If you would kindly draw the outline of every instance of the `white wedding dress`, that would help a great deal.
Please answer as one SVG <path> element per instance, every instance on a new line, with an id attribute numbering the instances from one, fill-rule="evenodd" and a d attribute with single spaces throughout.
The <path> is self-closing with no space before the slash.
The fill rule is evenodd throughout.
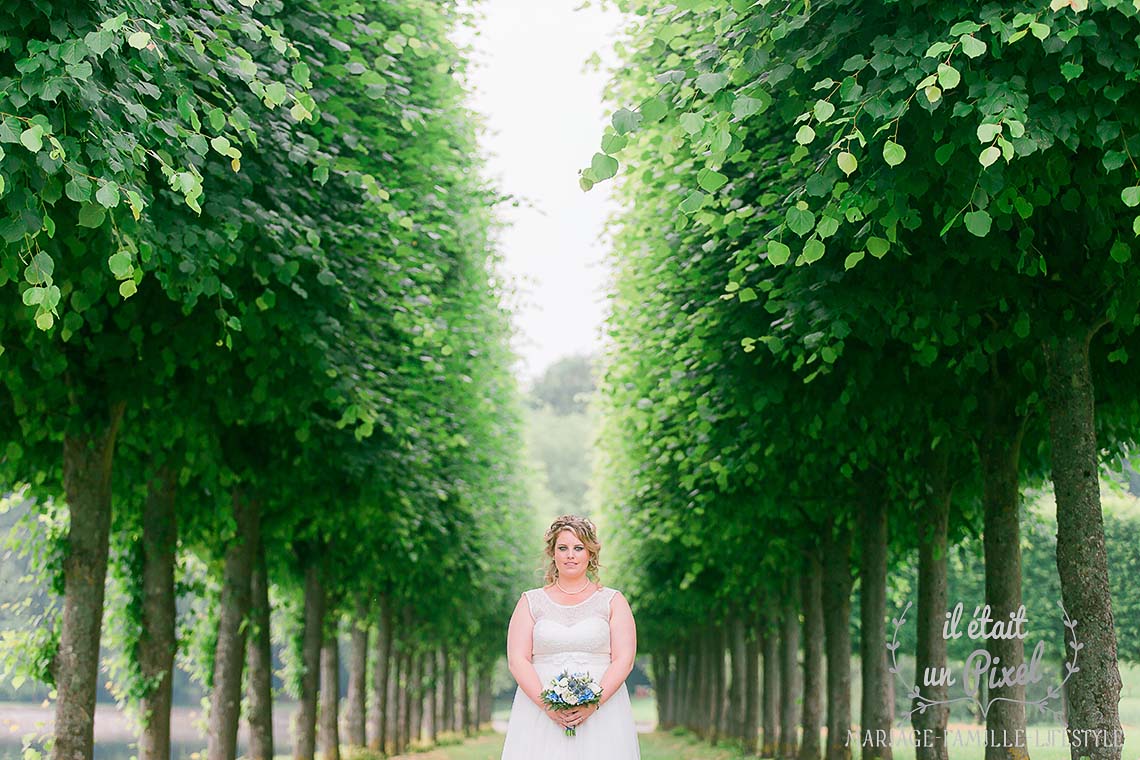
<path id="1" fill-rule="evenodd" d="M 513 702 L 501 760 L 640 760 L 640 753 L 628 690 L 623 682 L 616 693 L 607 698 L 599 710 L 578 727 L 575 736 L 566 736 L 562 727 L 553 721 L 518 688 Z M 605 587 L 576 605 L 564 605 L 554 602 L 541 587 L 524 592 L 534 621 L 532 661 L 544 689 L 562 671 L 587 672 L 600 683 L 610 663 L 610 603 L 617 590 Z"/>

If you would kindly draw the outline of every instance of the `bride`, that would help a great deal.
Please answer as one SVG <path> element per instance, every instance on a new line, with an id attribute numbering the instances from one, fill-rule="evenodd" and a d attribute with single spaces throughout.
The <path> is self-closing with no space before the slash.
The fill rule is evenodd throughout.
<path id="1" fill-rule="evenodd" d="M 557 518 L 545 535 L 546 586 L 524 592 L 509 623 L 507 649 L 509 669 L 518 683 L 509 721 L 501 760 L 639 760 L 640 752 L 628 693 L 624 682 L 632 669 L 636 651 L 636 629 L 631 609 L 621 593 L 596 582 L 600 549 L 594 524 L 584 518 L 568 515 Z M 589 673 L 602 687 L 601 704 L 559 712 L 546 709 L 540 695 L 562 671 Z M 575 736 L 564 735 L 567 727 L 575 727 Z"/>

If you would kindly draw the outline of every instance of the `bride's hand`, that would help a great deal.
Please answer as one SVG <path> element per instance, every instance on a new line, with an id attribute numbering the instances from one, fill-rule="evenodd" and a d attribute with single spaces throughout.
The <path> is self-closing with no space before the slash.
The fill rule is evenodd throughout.
<path id="1" fill-rule="evenodd" d="M 569 728 L 571 725 L 571 713 L 576 711 L 561 711 L 555 710 L 549 707 L 543 707 L 544 710 L 550 719 L 563 728 Z"/>
<path id="2" fill-rule="evenodd" d="M 585 707 L 576 708 L 562 713 L 568 720 L 567 726 L 579 727 L 587 718 L 595 713 L 599 708 L 598 703 L 593 703 Z"/>

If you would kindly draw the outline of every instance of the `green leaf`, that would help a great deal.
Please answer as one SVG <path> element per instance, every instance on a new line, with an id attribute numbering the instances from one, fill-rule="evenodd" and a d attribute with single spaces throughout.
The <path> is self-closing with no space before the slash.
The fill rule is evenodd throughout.
<path id="1" fill-rule="evenodd" d="M 601 148 L 604 153 L 611 155 L 620 151 L 625 148 L 628 143 L 627 137 L 610 133 L 603 136 L 601 142 Z"/>
<path id="2" fill-rule="evenodd" d="M 849 254 L 844 261 L 844 266 L 845 270 L 849 270 L 856 266 L 864 259 L 865 255 L 864 251 L 857 251 Z"/>
<path id="3" fill-rule="evenodd" d="M 104 208 L 111 209 L 117 207 L 120 201 L 120 195 L 117 183 L 110 181 L 102 184 L 96 192 L 96 199 Z"/>
<path id="4" fill-rule="evenodd" d="M 986 53 L 987 49 L 987 44 L 971 35 L 966 35 L 960 38 L 961 48 L 964 54 L 968 57 L 972 59 L 976 58 Z"/>
<path id="5" fill-rule="evenodd" d="M 49 311 L 45 311 L 37 314 L 35 318 L 35 323 L 39 329 L 45 331 L 50 329 L 54 324 L 54 315 Z"/>
<path id="6" fill-rule="evenodd" d="M 943 90 L 949 90 L 954 88 L 960 83 L 961 77 L 960 72 L 952 66 L 943 63 L 938 65 L 937 72 L 938 82 Z"/>
<path id="7" fill-rule="evenodd" d="M 933 104 L 941 99 L 942 95 L 942 91 L 938 86 L 932 85 L 923 90 L 928 102 Z"/>
<path id="8" fill-rule="evenodd" d="M 616 175 L 618 168 L 618 161 L 610 156 L 600 152 L 593 155 L 591 166 L 597 181 L 601 181 L 611 178 Z"/>
<path id="9" fill-rule="evenodd" d="M 130 253 L 121 251 L 108 257 L 108 266 L 113 275 L 118 279 L 124 279 L 130 276 L 133 272 L 132 259 Z"/>
<path id="10" fill-rule="evenodd" d="M 1083 65 L 1073 62 L 1066 62 L 1061 65 L 1061 73 L 1067 81 L 1071 81 L 1081 76 L 1084 71 Z"/>
<path id="11" fill-rule="evenodd" d="M 680 125 L 688 134 L 692 135 L 700 132 L 704 126 L 704 118 L 698 114 L 689 112 L 681 115 L 679 121 Z"/>
<path id="12" fill-rule="evenodd" d="M 633 112 L 628 109 L 622 108 L 613 115 L 612 120 L 613 127 L 619 135 L 623 135 L 635 131 L 639 126 L 643 117 L 641 114 Z"/>
<path id="13" fill-rule="evenodd" d="M 965 226 L 970 233 L 978 237 L 985 237 L 989 233 L 992 224 L 992 220 L 989 214 L 984 210 L 975 210 L 965 214 L 964 219 Z"/>
<path id="14" fill-rule="evenodd" d="M 824 243 L 817 238 L 813 237 L 805 244 L 799 263 L 810 264 L 820 260 L 824 256 L 826 248 Z"/>
<path id="15" fill-rule="evenodd" d="M 310 67 L 305 62 L 299 62 L 292 65 L 291 74 L 294 80 L 303 87 L 307 88 L 311 86 L 310 78 L 311 74 Z"/>
<path id="16" fill-rule="evenodd" d="M 698 190 L 694 190 L 679 204 L 679 208 L 683 213 L 690 214 L 695 212 L 703 207 L 708 197 L 706 194 Z"/>
<path id="17" fill-rule="evenodd" d="M 121 282 L 119 286 L 119 292 L 123 299 L 127 299 L 134 295 L 137 291 L 137 283 L 132 279 L 128 279 Z"/>
<path id="18" fill-rule="evenodd" d="M 849 176 L 855 172 L 858 166 L 857 158 L 849 152 L 843 151 L 838 154 L 837 161 L 839 168 L 843 171 L 845 175 Z"/>
<path id="19" fill-rule="evenodd" d="M 25 281 L 33 285 L 37 285 L 44 284 L 50 281 L 54 271 L 54 260 L 45 252 L 41 251 L 34 256 L 25 269 L 24 276 Z"/>
<path id="20" fill-rule="evenodd" d="M 208 112 L 207 116 L 210 127 L 215 131 L 219 132 L 224 129 L 226 122 L 226 117 L 224 112 L 218 108 L 213 108 Z"/>
<path id="21" fill-rule="evenodd" d="M 317 277 L 319 283 L 326 286 L 331 286 L 336 284 L 337 280 L 336 276 L 330 271 L 326 269 L 320 272 Z"/>
<path id="22" fill-rule="evenodd" d="M 816 138 L 816 133 L 814 129 L 808 125 L 805 124 L 800 127 L 795 136 L 795 141 L 803 146 L 809 144 Z"/>
<path id="23" fill-rule="evenodd" d="M 873 236 L 868 238 L 865 244 L 868 252 L 876 258 L 880 259 L 884 257 L 890 248 L 890 242 L 884 238 Z"/>
<path id="24" fill-rule="evenodd" d="M 88 32 L 84 37 L 84 41 L 89 50 L 96 56 L 100 56 L 113 46 L 116 41 L 116 37 L 112 31 L 105 30 Z"/>
<path id="25" fill-rule="evenodd" d="M 278 82 L 273 82 L 265 87 L 264 93 L 266 101 L 273 107 L 283 104 L 287 96 L 287 89 L 284 83 Z"/>
<path id="26" fill-rule="evenodd" d="M 815 226 L 815 215 L 810 211 L 805 203 L 801 202 L 787 210 L 786 217 L 786 222 L 789 229 L 795 234 L 802 237 L 810 232 Z"/>
<path id="27" fill-rule="evenodd" d="M 80 208 L 78 219 L 78 225 L 90 228 L 99 228 L 103 223 L 106 216 L 106 212 L 103 206 L 89 203 L 84 203 Z"/>
<path id="28" fill-rule="evenodd" d="M 791 249 L 780 241 L 770 240 L 767 245 L 767 258 L 770 263 L 776 266 L 781 266 L 789 260 L 791 253 Z"/>
<path id="29" fill-rule="evenodd" d="M 971 21 L 963 21 L 955 24 L 950 28 L 949 33 L 950 36 L 958 36 L 970 34 L 981 30 L 983 28 L 978 23 Z"/>
<path id="30" fill-rule="evenodd" d="M 738 97 L 733 103 L 732 110 L 734 116 L 739 119 L 745 119 L 753 115 L 764 112 L 768 108 L 772 101 L 771 97 L 764 93 L 764 97 L 760 98 L 745 96 Z"/>
<path id="31" fill-rule="evenodd" d="M 20 141 L 23 146 L 33 153 L 40 151 L 42 147 L 42 138 L 44 134 L 43 128 L 35 124 L 22 131 L 20 135 Z"/>
<path id="32" fill-rule="evenodd" d="M 1131 250 L 1129 245 L 1121 240 L 1115 241 L 1110 250 L 1110 255 L 1113 260 L 1119 263 L 1123 264 L 1129 261 L 1131 257 Z"/>
<path id="33" fill-rule="evenodd" d="M 840 223 L 839 219 L 828 215 L 822 215 L 816 227 L 816 232 L 821 239 L 826 239 L 832 236 L 838 231 Z"/>
<path id="34" fill-rule="evenodd" d="M 986 123 L 978 126 L 976 132 L 978 140 L 983 143 L 991 142 L 1001 133 L 1003 128 L 1001 124 L 996 124 Z"/>
<path id="35" fill-rule="evenodd" d="M 757 300 L 757 296 L 754 290 L 747 287 L 740 290 L 738 294 L 738 298 L 741 303 L 745 303 Z"/>
<path id="36" fill-rule="evenodd" d="M 1028 314 L 1022 311 L 1018 316 L 1013 325 L 1013 331 L 1016 336 L 1023 339 L 1028 337 L 1030 332 L 1030 319 Z"/>
<path id="37" fill-rule="evenodd" d="M 978 159 L 982 166 L 987 168 L 997 161 L 1001 156 L 1001 149 L 996 146 L 991 145 L 981 151 Z"/>
<path id="38" fill-rule="evenodd" d="M 1135 207 L 1140 204 L 1140 185 L 1124 188 L 1121 192 L 1121 198 L 1127 207 Z"/>
<path id="39" fill-rule="evenodd" d="M 656 122 L 663 118 L 669 112 L 669 106 L 660 98 L 654 97 L 646 100 L 640 106 L 639 110 L 645 122 Z"/>
<path id="40" fill-rule="evenodd" d="M 729 78 L 727 74 L 718 72 L 714 73 L 710 72 L 701 74 L 696 78 L 695 85 L 699 90 L 707 95 L 712 95 L 724 88 L 728 84 Z"/>
<path id="41" fill-rule="evenodd" d="M 727 176 L 708 168 L 704 168 L 698 173 L 697 180 L 699 186 L 703 189 L 711 193 L 715 192 L 725 185 L 728 180 Z"/>
<path id="42" fill-rule="evenodd" d="M 46 288 L 33 286 L 25 290 L 22 295 L 22 301 L 27 306 L 32 306 L 39 305 L 42 301 L 46 292 Z"/>
<path id="43" fill-rule="evenodd" d="M 883 156 L 884 160 L 889 166 L 894 167 L 902 163 L 906 157 L 906 152 L 903 146 L 889 139 L 885 144 L 883 150 Z"/>
<path id="44" fill-rule="evenodd" d="M 817 121 L 824 122 L 831 118 L 835 111 L 835 107 L 828 101 L 820 99 L 815 102 L 813 109 L 813 113 Z"/>
<path id="45" fill-rule="evenodd" d="M 132 48 L 139 49 L 145 48 L 151 41 L 151 35 L 145 31 L 137 31 L 128 36 L 128 43 Z"/>

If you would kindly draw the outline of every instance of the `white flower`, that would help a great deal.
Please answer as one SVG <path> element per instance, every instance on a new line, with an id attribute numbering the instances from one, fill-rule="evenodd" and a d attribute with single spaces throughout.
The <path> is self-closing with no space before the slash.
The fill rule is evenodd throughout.
<path id="1" fill-rule="evenodd" d="M 578 697 L 572 693 L 568 695 L 567 694 L 566 698 L 567 704 L 574 705 L 578 704 Z"/>
<path id="2" fill-rule="evenodd" d="M 600 684 L 595 681 L 591 681 L 588 685 L 591 690 L 595 695 L 600 693 L 601 689 Z"/>

